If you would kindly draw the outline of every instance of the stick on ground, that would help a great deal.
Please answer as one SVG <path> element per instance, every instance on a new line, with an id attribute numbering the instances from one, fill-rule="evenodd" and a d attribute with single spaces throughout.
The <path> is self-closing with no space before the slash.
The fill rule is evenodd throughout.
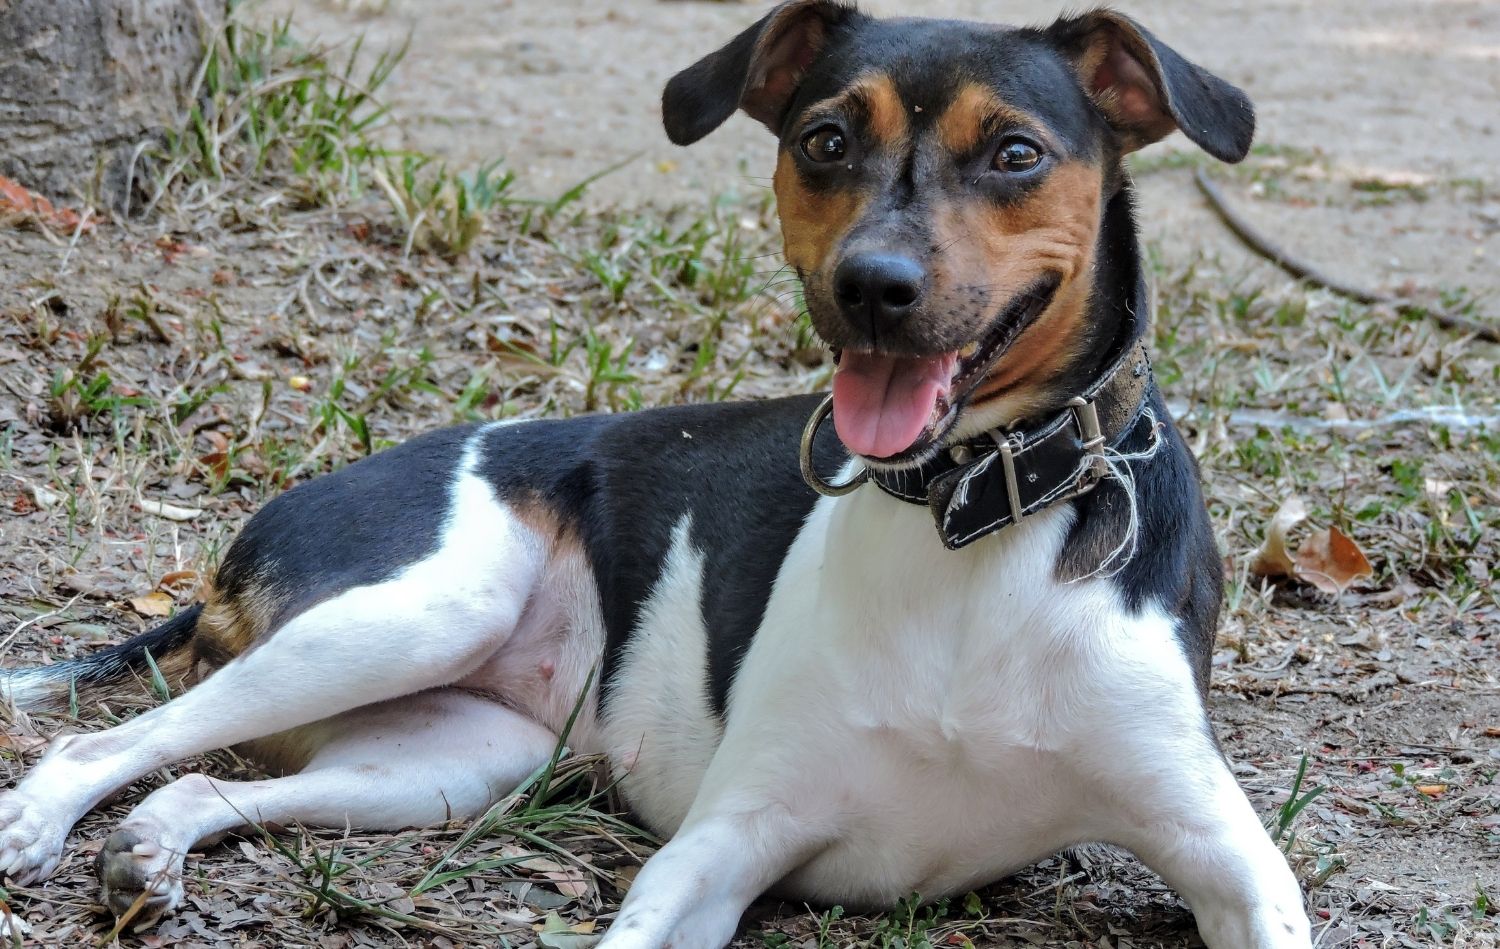
<path id="1" fill-rule="evenodd" d="M 1500 342 L 1500 328 L 1492 324 L 1407 303 L 1393 296 L 1366 289 L 1326 274 L 1316 266 L 1289 253 L 1260 230 L 1230 204 L 1220 188 L 1200 168 L 1195 170 L 1195 181 L 1214 211 L 1232 232 L 1248 247 L 1294 277 L 1362 304 L 1388 304 L 1394 306 L 1402 315 L 1415 314 L 1429 318 L 1445 328 L 1471 334 L 1491 342 Z"/>

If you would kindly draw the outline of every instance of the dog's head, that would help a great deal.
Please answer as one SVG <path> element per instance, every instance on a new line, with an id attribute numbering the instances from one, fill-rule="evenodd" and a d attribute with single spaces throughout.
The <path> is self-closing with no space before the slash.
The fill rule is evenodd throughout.
<path id="1" fill-rule="evenodd" d="M 836 354 L 834 420 L 845 446 L 880 467 L 917 464 L 944 443 L 1016 422 L 1076 393 L 1055 392 L 1055 383 L 1091 350 L 1090 305 L 1105 205 L 1122 187 L 1121 157 L 1178 129 L 1219 160 L 1239 161 L 1251 145 L 1254 111 L 1241 91 L 1185 60 L 1132 20 L 1106 10 L 1061 19 L 1045 29 L 1021 29 L 955 21 L 871 18 L 833 0 L 791 0 L 669 82 L 662 100 L 666 130 L 676 144 L 695 143 L 740 109 L 764 124 L 781 140 L 774 181 L 788 260 L 800 275 L 814 328 Z"/>

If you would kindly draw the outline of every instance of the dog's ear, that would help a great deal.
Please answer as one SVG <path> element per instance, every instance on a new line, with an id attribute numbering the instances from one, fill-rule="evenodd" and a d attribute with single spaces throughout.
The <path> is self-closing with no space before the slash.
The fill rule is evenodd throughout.
<path id="1" fill-rule="evenodd" d="M 803 75 L 825 46 L 831 29 L 855 13 L 852 7 L 836 0 L 791 0 L 780 5 L 725 46 L 674 76 L 666 85 L 663 96 L 663 120 L 669 139 L 677 145 L 688 145 L 700 140 L 726 120 L 739 108 L 778 134 L 787 107 Z"/>
<path id="2" fill-rule="evenodd" d="M 1239 162 L 1248 153 L 1255 129 L 1254 107 L 1242 91 L 1187 60 L 1126 16 L 1107 10 L 1100 10 L 1059 20 L 1045 31 L 1057 47 L 1073 62 L 1083 85 L 1119 135 L 1126 152 L 1138 149 L 1180 129 L 1187 137 L 1211 155 L 1226 162 Z"/>

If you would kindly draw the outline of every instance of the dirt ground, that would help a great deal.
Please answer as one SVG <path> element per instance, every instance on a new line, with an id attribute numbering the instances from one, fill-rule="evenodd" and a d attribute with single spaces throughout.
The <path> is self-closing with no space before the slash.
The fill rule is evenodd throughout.
<path id="1" fill-rule="evenodd" d="M 1116 3 L 1185 55 L 1245 88 L 1258 106 L 1258 145 L 1294 159 L 1279 180 L 1243 181 L 1233 193 L 1262 227 L 1329 270 L 1377 289 L 1466 287 L 1490 295 L 1500 286 L 1500 7 L 1489 0 L 1280 0 L 1258 3 L 1161 0 Z M 573 0 L 540 3 L 522 0 L 334 0 L 317 3 L 271 0 L 256 8 L 271 16 L 294 8 L 304 29 L 341 40 L 362 32 L 385 45 L 411 38 L 411 52 L 391 91 L 409 145 L 471 165 L 503 156 L 528 187 L 549 195 L 626 158 L 632 163 L 598 183 L 592 194 L 600 201 L 698 203 L 725 191 L 752 193 L 767 186 L 775 145 L 763 128 L 741 116 L 690 149 L 674 148 L 659 131 L 659 94 L 665 79 L 751 22 L 767 4 L 640 1 L 612 4 Z M 1208 251 L 1236 272 L 1252 260 L 1213 223 L 1185 173 L 1143 180 L 1147 235 L 1175 262 Z M 1025 0 L 999 5 L 981 0 L 867 0 L 861 7 L 882 15 L 915 15 L 1042 24 L 1077 4 Z M 1175 140 L 1144 153 L 1148 157 L 1184 148 Z"/>
<path id="2" fill-rule="evenodd" d="M 675 151 L 659 137 L 655 102 L 664 77 L 754 17 L 755 5 L 643 0 L 610 12 L 596 3 L 346 2 L 296 3 L 297 33 L 342 41 L 364 31 L 370 49 L 412 33 L 412 48 L 388 89 L 400 143 L 464 166 L 503 154 L 522 194 L 553 196 L 599 168 L 641 154 L 588 191 L 586 211 L 497 203 L 475 248 L 452 259 L 411 250 L 393 210 L 374 193 L 313 209 L 262 186 L 184 196 L 145 221 L 106 222 L 78 240 L 0 225 L 0 662 L 50 663 L 122 640 L 194 598 L 237 527 L 271 494 L 417 432 L 462 419 L 563 414 L 810 391 L 827 383 L 828 362 L 804 337 L 774 259 L 774 225 L 763 191 L 769 141 L 741 118 L 695 150 Z M 1354 306 L 1294 282 L 1236 246 L 1196 194 L 1186 153 L 1160 147 L 1136 163 L 1159 289 L 1154 364 L 1202 468 L 1230 586 L 1216 659 L 1212 711 L 1225 751 L 1304 882 L 1319 947 L 1500 946 L 1500 611 L 1494 584 L 1500 504 L 1500 349 L 1381 306 Z M 1263 148 L 1237 169 L 1215 170 L 1233 199 L 1268 230 L 1341 274 L 1494 321 L 1500 206 L 1494 101 L 1500 87 L 1500 8 L 1488 3 L 1299 2 L 1211 4 L 1124 5 L 1171 43 L 1249 89 L 1261 106 Z M 578 800 L 589 776 L 581 763 L 570 792 L 509 801 L 500 826 L 372 835 L 305 830 L 237 838 L 190 858 L 187 906 L 157 927 L 117 937 L 124 946 L 583 946 L 611 917 L 649 843 Z M 968 899 L 865 916 L 763 901 L 748 915 L 738 947 L 937 946 L 1193 947 L 1200 944 L 1182 902 L 1127 855 L 1092 847 L 1060 855 Z M 83 822 L 55 879 L 3 894 L 44 946 L 116 939 L 99 907 L 90 862 L 108 831 L 148 789 L 197 767 L 230 778 L 257 773 L 230 753 L 162 770 Z M 1311 511 L 1291 542 L 1336 525 L 1369 555 L 1374 575 L 1338 595 L 1247 573 L 1274 513 L 1295 494 Z M 143 694 L 6 723 L 0 755 L 18 775 L 60 730 L 101 727 L 154 701 Z M 536 853 L 556 849 L 428 886 L 432 871 Z M 958 1 L 901 10 L 986 17 L 988 5 Z M 1009 20 L 1042 20 L 1056 8 L 1027 2 L 1006 7 Z M 1292 799 L 1308 803 L 1283 829 L 1277 819 Z M 549 912 L 573 932 L 541 935 Z"/>

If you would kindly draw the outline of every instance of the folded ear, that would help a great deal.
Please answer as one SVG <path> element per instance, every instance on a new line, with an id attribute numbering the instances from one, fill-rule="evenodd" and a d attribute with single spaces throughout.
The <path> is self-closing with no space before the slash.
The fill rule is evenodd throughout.
<path id="1" fill-rule="evenodd" d="M 791 0 L 780 5 L 725 46 L 674 76 L 666 85 L 663 96 L 663 120 L 669 139 L 677 145 L 687 145 L 702 139 L 740 108 L 778 134 L 786 109 L 802 77 L 828 41 L 830 29 L 854 14 L 853 8 L 836 0 Z"/>
<path id="2" fill-rule="evenodd" d="M 1084 87 L 1118 133 L 1127 152 L 1157 141 L 1177 129 L 1211 155 L 1226 162 L 1239 162 L 1249 151 L 1255 124 L 1253 105 L 1242 91 L 1182 57 L 1128 17 L 1105 9 L 1056 21 L 1046 32 L 1059 49 L 1074 63 Z"/>

